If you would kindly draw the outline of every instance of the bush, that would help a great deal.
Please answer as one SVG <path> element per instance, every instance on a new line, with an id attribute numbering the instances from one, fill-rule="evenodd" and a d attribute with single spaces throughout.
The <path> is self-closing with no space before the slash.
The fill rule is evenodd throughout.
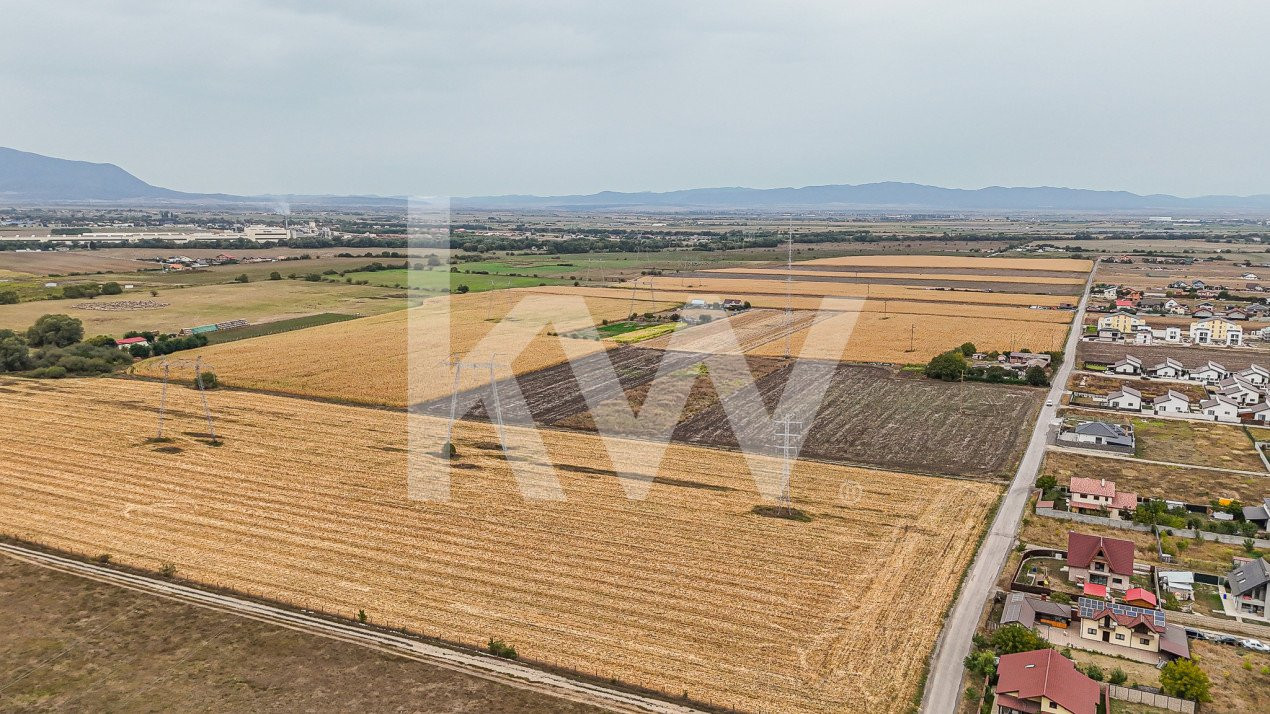
<path id="1" fill-rule="evenodd" d="M 273 281 L 277 281 L 282 280 L 282 275 L 277 271 L 272 271 L 269 276 L 269 280 Z"/>
<path id="2" fill-rule="evenodd" d="M 966 342 L 961 345 L 959 349 L 964 357 L 969 358 L 977 352 L 976 346 L 970 342 Z"/>
<path id="3" fill-rule="evenodd" d="M 1083 668 L 1085 675 L 1096 682 L 1100 682 L 1105 679 L 1105 675 L 1102 669 L 1097 664 L 1090 663 Z"/>
<path id="4" fill-rule="evenodd" d="M 960 381 L 966 370 L 966 362 L 959 351 L 949 351 L 938 355 L 931 359 L 924 371 L 927 377 L 948 381 Z"/>
<path id="5" fill-rule="evenodd" d="M 234 279 L 235 282 L 240 283 L 248 283 L 250 279 L 248 275 L 244 273 L 245 274 L 241 274 Z"/>
<path id="6" fill-rule="evenodd" d="M 1047 493 L 1057 488 L 1057 479 L 1052 475 L 1044 475 L 1039 477 L 1035 483 L 1036 487 Z"/>
<path id="7" fill-rule="evenodd" d="M 1160 675 L 1161 687 L 1166 695 L 1202 702 L 1211 701 L 1209 677 L 1193 661 L 1186 659 L 1176 659 L 1166 664 L 1162 669 Z"/>
<path id="8" fill-rule="evenodd" d="M 168 562 L 170 563 L 163 563 L 159 569 L 159 573 L 162 577 L 169 578 L 173 578 L 176 573 L 176 568 L 175 564 Z"/>
<path id="9" fill-rule="evenodd" d="M 145 344 L 133 344 L 128 347 L 128 352 L 132 357 L 142 359 L 152 356 L 152 350 L 150 346 Z"/>
<path id="10" fill-rule="evenodd" d="M 490 638 L 488 645 L 490 653 L 494 655 L 502 658 L 514 660 L 518 659 L 518 655 L 514 647 L 494 638 Z"/>
<path id="11" fill-rule="evenodd" d="M 108 282 L 101 286 L 101 295 L 119 295 L 123 293 L 123 288 L 118 282 Z"/>
<path id="12" fill-rule="evenodd" d="M 357 622 L 364 624 L 367 622 L 368 618 L 364 609 L 359 609 L 357 613 Z"/>
<path id="13" fill-rule="evenodd" d="M 11 304 L 17 304 L 20 299 L 18 293 L 14 291 L 2 291 L 0 294 L 0 305 Z"/>
<path id="14" fill-rule="evenodd" d="M 455 288 L 455 292 L 459 294 L 464 294 L 469 292 L 470 290 L 469 286 L 465 284 L 460 284 Z"/>
<path id="15" fill-rule="evenodd" d="M 213 371 L 201 371 L 198 378 L 203 389 L 215 389 L 220 386 L 218 377 Z"/>
<path id="16" fill-rule="evenodd" d="M 1119 685 L 1124 685 L 1128 678 L 1127 673 L 1117 666 L 1112 671 L 1109 676 L 1108 680 L 1111 684 L 1121 686 Z"/>
<path id="17" fill-rule="evenodd" d="M 3 329 L 0 333 L 0 372 L 14 372 L 28 370 L 31 366 L 28 344 L 24 337 L 11 330 Z"/>

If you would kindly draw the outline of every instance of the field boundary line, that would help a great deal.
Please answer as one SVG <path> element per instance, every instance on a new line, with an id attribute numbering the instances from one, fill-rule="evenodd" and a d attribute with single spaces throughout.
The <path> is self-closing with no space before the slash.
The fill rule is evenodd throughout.
<path id="1" fill-rule="evenodd" d="M 460 651 L 373 629 L 346 624 L 274 605 L 212 592 L 170 581 L 160 580 L 25 547 L 8 542 L 0 542 L 0 553 L 27 563 L 139 592 L 357 645 L 388 654 L 414 660 L 525 690 L 533 691 L 618 712 L 666 714 L 705 714 L 705 711 L 632 693 L 609 689 L 482 653 Z"/>
<path id="2" fill-rule="evenodd" d="M 1262 472 L 1239 470 L 1220 467 L 1146 459 L 1125 455 L 1067 446 L 1049 445 L 1046 451 L 1052 451 L 1112 459 L 1138 462 L 1157 465 L 1213 471 L 1266 478 L 1270 476 L 1270 472 Z"/>

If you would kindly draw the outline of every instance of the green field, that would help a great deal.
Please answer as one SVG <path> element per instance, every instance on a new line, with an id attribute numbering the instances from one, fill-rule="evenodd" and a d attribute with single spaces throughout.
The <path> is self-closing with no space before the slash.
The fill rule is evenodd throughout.
<path id="1" fill-rule="evenodd" d="M 357 315 L 334 313 L 322 313 L 315 315 L 272 321 L 229 330 L 206 333 L 209 344 L 217 344 L 285 332 L 354 319 L 358 317 Z"/>
<path id="2" fill-rule="evenodd" d="M 445 290 L 457 291 L 460 285 L 467 285 L 470 292 L 548 285 L 566 285 L 572 282 L 567 280 L 544 278 L 518 277 L 505 275 L 452 273 L 442 268 L 434 270 L 410 270 L 397 269 L 367 272 L 348 273 L 343 277 L 355 282 L 365 280 L 371 285 L 387 287 L 407 287 L 438 292 Z"/>

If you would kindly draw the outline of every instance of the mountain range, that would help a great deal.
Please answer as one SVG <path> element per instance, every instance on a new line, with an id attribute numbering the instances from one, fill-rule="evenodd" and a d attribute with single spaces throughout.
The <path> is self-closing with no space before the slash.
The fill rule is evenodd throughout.
<path id="1" fill-rule="evenodd" d="M 652 210 L 859 210 L 1004 212 L 1009 211 L 1062 212 L 1201 213 L 1270 212 L 1270 195 L 1177 197 L 1163 194 L 1141 195 L 1125 191 L 1107 191 L 1051 187 L 990 187 L 978 189 L 956 189 L 902 182 L 884 182 L 853 185 L 848 184 L 764 189 L 738 187 L 689 189 L 663 192 L 604 192 L 581 195 L 549 196 L 514 195 L 454 198 L 455 207 L 475 209 Z M 256 196 L 190 193 L 153 186 L 115 165 L 62 159 L 0 147 L 0 204 L 78 203 L 129 204 L 221 204 L 288 203 L 321 206 L 403 206 L 405 197 L 282 195 Z"/>

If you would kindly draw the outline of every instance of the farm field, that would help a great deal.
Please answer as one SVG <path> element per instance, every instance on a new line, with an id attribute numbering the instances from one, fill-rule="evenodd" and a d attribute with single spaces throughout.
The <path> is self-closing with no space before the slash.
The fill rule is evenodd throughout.
<path id="1" fill-rule="evenodd" d="M 243 258 L 260 257 L 276 258 L 283 257 L 297 258 L 303 255 L 361 264 L 384 258 L 334 259 L 337 252 L 363 253 L 368 249 L 304 249 L 273 246 L 251 250 L 188 247 L 182 246 L 170 248 L 106 248 L 95 250 L 50 251 L 30 252 L 0 251 L 0 268 L 41 275 L 68 275 L 74 273 L 90 274 L 105 273 L 132 274 L 144 270 L 158 270 L 161 266 L 151 260 L 180 255 L 196 258 L 208 258 L 227 253 Z M 289 267 L 308 265 L 310 261 L 221 266 L 231 270 L 235 268 L 243 269 L 270 265 L 286 274 Z M 449 252 L 444 249 L 434 249 L 437 254 L 443 257 Z"/>
<path id="2" fill-rule="evenodd" d="M 467 354 L 517 306 L 518 291 L 500 291 L 477 295 L 448 296 L 429 299 L 422 306 L 356 320 L 207 347 L 181 354 L 190 360 L 198 356 L 229 386 L 352 402 L 399 407 L 451 393 L 450 379 L 408 379 L 411 355 L 417 367 L 443 372 L 441 361 L 453 353 Z M 519 374 L 566 361 L 562 339 L 545 335 L 524 335 L 524 329 L 508 323 L 514 337 L 500 343 L 511 358 L 515 336 L 525 336 L 529 346 L 510 361 L 513 372 Z M 588 327 L 604 319 L 624 319 L 631 304 L 626 300 L 585 298 L 591 316 L 581 324 L 557 325 L 560 332 Z M 582 354 L 605 350 L 605 343 L 588 340 L 565 340 L 570 349 Z M 136 374 L 153 377 L 161 375 L 160 358 L 137 364 Z M 488 382 L 484 375 L 466 371 L 463 387 L 474 387 Z M 430 325 L 439 324 L 448 311 L 450 322 L 449 342 Z M 540 295 L 547 304 L 538 308 L 547 312 L 562 299 L 558 296 Z M 677 303 L 643 304 L 645 310 L 674 308 Z M 488 359 L 490 355 L 480 354 L 469 359 Z"/>
<path id="3" fill-rule="evenodd" d="M 1094 267 L 1093 261 L 1080 259 L 1056 258 L 998 258 L 955 256 L 904 256 L 885 255 L 881 256 L 865 256 L 825 258 L 801 262 L 806 266 L 848 266 L 859 267 L 882 266 L 961 268 L 990 270 L 997 269 L 1053 271 L 1069 271 L 1075 273 L 1088 274 Z"/>
<path id="4" fill-rule="evenodd" d="M 872 271 L 799 269 L 796 265 L 791 269 L 780 267 L 746 268 L 721 268 L 705 272 L 733 275 L 765 275 L 802 277 L 880 279 L 919 281 L 980 282 L 1017 283 L 1084 286 L 1085 278 L 1076 276 L 1066 277 L 1047 275 L 1027 275 L 1027 271 L 1015 271 L 1009 275 L 998 275 L 991 271 L 986 271 L 982 274 L 929 272 Z"/>
<path id="5" fill-rule="evenodd" d="M 567 285 L 570 281 L 548 278 L 517 277 L 508 275 L 452 273 L 443 267 L 435 270 L 412 270 L 396 269 L 368 272 L 348 272 L 345 277 L 355 281 L 366 280 L 375 285 L 391 287 L 400 286 L 432 291 L 455 290 L 461 285 L 465 285 L 473 292 L 511 288 L 518 288 L 545 285 Z"/>
<path id="6" fill-rule="evenodd" d="M 1246 502 L 1259 501 L 1270 489 L 1270 473 L 1263 477 L 1205 469 L 1178 467 L 1053 450 L 1046 452 L 1042 473 L 1054 476 L 1061 485 L 1067 485 L 1072 476 L 1105 479 L 1116 482 L 1118 490 L 1134 492 L 1145 497 L 1172 500 L 1181 500 L 1189 503 L 1206 504 L 1213 498 L 1230 497 Z"/>
<path id="7" fill-rule="evenodd" d="M 1080 341 L 1077 348 L 1077 367 L 1087 361 L 1104 364 L 1113 363 L 1129 355 L 1139 358 L 1148 367 L 1163 362 L 1165 358 L 1172 357 L 1189 368 L 1199 367 L 1211 360 L 1231 370 L 1242 370 L 1254 363 L 1270 367 L 1270 351 L 1250 348 L 1210 348 L 1174 345 L 1158 345 L 1144 346 Z"/>
<path id="8" fill-rule="evenodd" d="M 686 274 L 692 279 L 738 279 L 755 281 L 754 289 L 771 290 L 786 283 L 785 275 L 796 276 L 793 283 L 813 285 L 828 283 L 838 286 L 847 285 L 864 285 L 867 294 L 885 287 L 909 287 L 927 290 L 944 290 L 960 292 L 979 292 L 994 293 L 1004 290 L 1019 294 L 1069 296 L 1068 302 L 1074 302 L 1083 285 L 1067 283 L 1015 282 L 1012 277 L 1001 281 L 994 281 L 995 276 L 986 276 L 987 280 L 972 279 L 966 280 L 953 276 L 906 277 L 896 273 L 881 273 L 870 277 L 847 272 L 825 276 L 818 276 L 807 270 L 783 271 L 779 274 L 763 270 L 753 273 L 738 273 L 725 270 Z"/>
<path id="9" fill-rule="evenodd" d="M 571 432 L 541 431 L 567 501 L 525 501 L 515 488 L 488 425 L 464 422 L 454 437 L 459 454 L 449 503 L 406 499 L 405 422 L 439 444 L 445 423 L 428 417 L 240 392 L 212 393 L 222 446 L 205 445 L 193 391 L 169 399 L 176 441 L 158 448 L 142 439 L 153 423 L 159 388 L 152 383 L 100 378 L 40 384 L 10 379 L 1 386 L 0 405 L 13 420 L 0 447 L 0 530 L 49 545 L 152 570 L 171 562 L 178 575 L 345 616 L 364 608 L 371 621 L 475 646 L 499 636 L 530 661 L 551 662 L 715 704 L 768 712 L 907 711 L 949 603 L 999 489 L 994 485 L 804 462 L 794 468 L 793 500 L 812 520 L 801 522 L 750 513 L 759 500 L 740 454 L 672 444 L 646 501 L 627 501 L 595 436 Z M 921 590 L 926 617 L 915 618 L 893 600 L 895 591 Z M 46 439 L 54 429 L 61 436 L 55 448 Z"/>
<path id="10" fill-rule="evenodd" d="M 233 329 L 204 333 L 208 339 L 209 344 L 218 344 L 307 328 L 357 319 L 358 316 L 338 313 L 320 313 L 314 315 L 259 323 Z"/>
<path id="11" fill-rule="evenodd" d="M 1140 391 L 1145 401 L 1162 395 L 1171 390 L 1186 395 L 1193 401 L 1208 399 L 1204 386 L 1196 383 L 1154 380 L 1145 380 L 1134 378 L 1125 379 L 1087 372 L 1073 372 L 1068 385 L 1069 389 L 1078 392 L 1102 395 L 1108 395 L 1124 386 L 1128 386 Z"/>
<path id="12" fill-rule="evenodd" d="M 831 370 L 826 395 L 812 423 L 804 425 L 803 457 L 903 471 L 994 479 L 1008 474 L 1021 452 L 1045 393 L 1030 388 L 942 382 L 894 374 L 889 368 L 841 364 Z M 738 442 L 720 397 L 727 399 L 737 387 L 725 383 L 722 395 L 708 375 L 722 372 L 709 366 L 710 355 L 644 349 L 640 346 L 607 352 L 619 385 L 610 386 L 598 357 L 570 365 L 562 364 L 517 378 L 534 423 L 592 431 L 595 427 L 576 374 L 592 389 L 602 385 L 634 408 L 663 408 L 662 394 L 650 395 L 650 388 L 665 353 L 668 375 L 693 382 L 683 419 L 670 415 L 675 441 L 736 449 Z M 763 402 L 771 410 L 784 392 L 792 368 L 782 360 L 748 357 L 747 364 Z M 739 430 L 766 445 L 769 426 L 756 413 L 740 422 Z M 426 413 L 448 415 L 449 398 L 441 398 L 421 407 Z M 800 384 L 790 396 L 808 395 L 814 384 Z M 489 417 L 481 405 L 471 408 L 469 415 L 483 420 Z M 695 366 L 705 359 L 707 369 Z"/>
<path id="13" fill-rule="evenodd" d="M 753 301 L 752 295 L 776 295 L 783 301 L 788 292 L 795 296 L 827 296 L 979 304 L 1027 306 L 1035 305 L 1053 307 L 1074 302 L 1074 298 L 1069 296 L 959 290 L 882 284 L 800 280 L 788 284 L 783 281 L 758 278 L 718 278 L 694 276 L 656 277 L 646 276 L 633 281 L 636 286 L 654 290 L 675 293 L 687 292 L 699 297 L 711 295 L 741 298 Z"/>
<path id="14" fill-rule="evenodd" d="M 1135 415 L 1075 409 L 1067 409 L 1062 411 L 1063 416 L 1097 420 L 1133 425 L 1137 442 L 1136 458 L 1258 472 L 1265 472 L 1265 467 L 1255 449 L 1249 432 L 1241 425 L 1178 419 L 1161 419 Z"/>
<path id="15" fill-rule="evenodd" d="M 160 289 L 158 296 L 152 297 L 149 291 L 133 290 L 117 296 L 101 296 L 91 300 L 64 300 L 27 302 L 14 305 L 0 305 L 0 328 L 24 330 L 46 313 L 64 313 L 81 320 L 88 335 L 104 334 L 118 337 L 130 330 L 153 330 L 171 332 L 193 326 L 237 319 L 257 321 L 296 317 L 326 312 L 338 312 L 350 314 L 376 314 L 405 308 L 405 298 L 391 296 L 398 293 L 379 287 L 337 285 L 284 280 L 255 283 Z M 124 310 L 79 309 L 75 305 L 86 304 L 97 306 L 118 301 L 150 301 L 166 305 L 158 309 Z"/>
<path id="16" fill-rule="evenodd" d="M 601 714 L 602 710 L 342 642 L 162 598 L 0 556 L 0 579 L 6 595 L 0 599 L 0 617 L 8 624 L 0 630 L 0 668 L 9 673 L 31 672 L 0 693 L 0 709 L 7 711 L 145 711 L 155 701 L 178 711 L 197 702 L 213 702 L 224 711 L 385 711 L 425 709 L 440 714 L 462 714 L 473 711 L 539 714 Z M 52 665 L 43 661 L 65 649 Z"/>

